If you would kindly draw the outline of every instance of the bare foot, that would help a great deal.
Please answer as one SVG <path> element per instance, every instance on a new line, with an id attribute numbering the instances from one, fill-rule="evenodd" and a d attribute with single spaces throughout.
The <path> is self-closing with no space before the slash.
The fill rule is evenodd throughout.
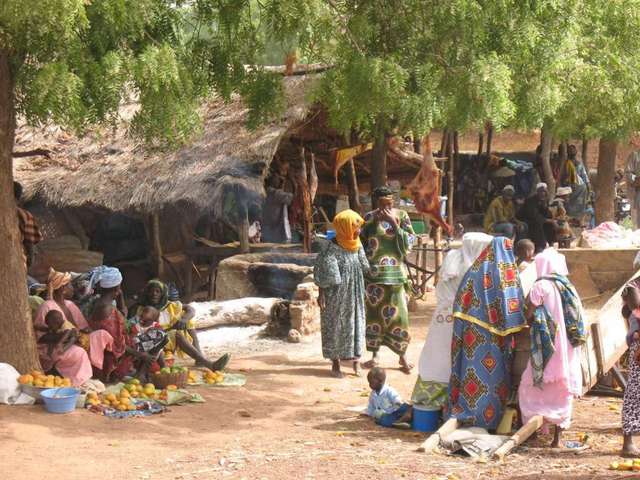
<path id="1" fill-rule="evenodd" d="M 340 361 L 335 359 L 332 363 L 331 375 L 335 378 L 344 378 L 344 374 L 341 372 L 340 365 Z"/>
<path id="2" fill-rule="evenodd" d="M 633 445 L 630 446 L 626 447 L 628 446 L 623 447 L 622 452 L 621 450 L 620 456 L 624 458 L 640 458 L 640 450 Z"/>
<path id="3" fill-rule="evenodd" d="M 378 367 L 378 363 L 376 360 L 372 359 L 362 364 L 362 367 L 366 369 L 370 369 L 376 367 Z"/>
<path id="4" fill-rule="evenodd" d="M 361 368 L 360 364 L 358 360 L 355 360 L 353 363 L 353 368 L 355 376 L 360 377 L 361 375 Z"/>
<path id="5" fill-rule="evenodd" d="M 559 448 L 562 431 L 562 429 L 557 426 L 556 426 L 553 440 L 551 444 L 551 448 Z"/>
<path id="6" fill-rule="evenodd" d="M 413 370 L 414 365 L 407 361 L 406 359 L 403 354 L 403 356 L 401 356 L 399 361 L 400 365 L 400 370 L 404 373 L 408 375 L 411 374 L 412 368 Z"/>

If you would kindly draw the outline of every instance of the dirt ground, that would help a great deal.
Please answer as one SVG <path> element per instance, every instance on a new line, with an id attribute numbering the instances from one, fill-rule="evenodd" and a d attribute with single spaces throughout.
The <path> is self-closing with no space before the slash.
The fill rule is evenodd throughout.
<path id="1" fill-rule="evenodd" d="M 81 410 L 65 415 L 48 415 L 41 406 L 23 407 L 0 406 L 0 463 L 6 479 L 68 480 L 94 478 L 105 479 L 321 479 L 325 478 L 440 479 L 530 478 L 563 479 L 615 478 L 625 476 L 607 470 L 609 463 L 616 459 L 620 443 L 620 400 L 592 397 L 576 401 L 573 427 L 565 434 L 565 440 L 576 440 L 581 433 L 588 433 L 590 449 L 578 456 L 567 449 L 556 451 L 546 448 L 551 438 L 543 435 L 508 457 L 505 463 L 476 463 L 464 457 L 422 454 L 415 451 L 427 435 L 408 431 L 380 428 L 354 412 L 352 408 L 366 405 L 368 391 L 366 380 L 351 375 L 341 380 L 330 378 L 328 363 L 321 358 L 320 340 L 317 336 L 298 345 L 263 340 L 260 348 L 239 348 L 231 363 L 231 371 L 244 372 L 249 380 L 244 388 L 194 388 L 206 398 L 206 403 L 175 407 L 163 415 L 125 420 L 114 420 Z M 413 316 L 410 359 L 416 363 L 427 331 L 432 305 L 423 304 Z M 397 369 L 397 361 L 390 352 L 384 352 L 382 358 L 390 383 L 409 399 L 416 375 L 406 376 Z"/>

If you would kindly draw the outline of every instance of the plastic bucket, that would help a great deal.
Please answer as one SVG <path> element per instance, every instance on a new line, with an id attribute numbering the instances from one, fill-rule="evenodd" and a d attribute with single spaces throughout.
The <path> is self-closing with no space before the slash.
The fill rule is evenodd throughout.
<path id="1" fill-rule="evenodd" d="M 75 388 L 55 388 L 51 389 L 48 389 L 41 392 L 41 396 L 44 401 L 45 409 L 51 413 L 68 413 L 72 411 L 76 408 L 76 404 L 77 398 L 80 392 Z"/>
<path id="2" fill-rule="evenodd" d="M 328 240 L 332 240 L 335 238 L 336 234 L 334 230 L 327 230 L 326 233 L 326 239 Z"/>
<path id="3" fill-rule="evenodd" d="M 413 430 L 423 432 L 435 432 L 438 428 L 440 424 L 441 409 L 435 409 L 431 407 L 426 407 L 418 405 L 413 405 L 413 419 L 412 426 Z"/>

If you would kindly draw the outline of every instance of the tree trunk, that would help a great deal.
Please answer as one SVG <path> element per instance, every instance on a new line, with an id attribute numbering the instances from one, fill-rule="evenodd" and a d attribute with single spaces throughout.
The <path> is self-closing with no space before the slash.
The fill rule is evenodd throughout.
<path id="1" fill-rule="evenodd" d="M 15 130 L 15 110 L 12 81 L 8 55 L 0 49 L 0 252 L 0 273 L 0 301 L 4 314 L 0 316 L 0 362 L 7 363 L 15 367 L 18 371 L 23 372 L 40 368 L 37 353 L 33 326 L 27 302 L 26 277 L 26 267 L 23 260 L 21 242 L 17 219 L 15 201 L 13 195 L 12 154 Z"/>
<path id="2" fill-rule="evenodd" d="M 372 152 L 371 179 L 371 187 L 372 191 L 379 187 L 385 186 L 387 181 L 387 144 L 384 132 L 380 132 L 377 136 L 375 140 Z M 372 204 L 373 209 L 377 207 Z"/>
<path id="3" fill-rule="evenodd" d="M 542 154 L 541 152 L 544 177 L 543 181 L 547 184 L 549 192 L 549 198 L 554 198 L 556 186 L 552 171 L 550 162 L 553 137 L 551 133 L 549 125 L 544 125 L 541 131 L 541 138 L 540 142 L 542 146 Z"/>
<path id="4" fill-rule="evenodd" d="M 359 198 L 359 190 L 356 171 L 355 164 L 352 158 L 347 165 L 346 172 L 349 185 L 349 205 L 350 209 L 359 213 L 362 214 L 362 209 Z"/>
<path id="5" fill-rule="evenodd" d="M 441 144 L 440 146 L 439 155 L 441 156 L 445 156 L 448 148 L 448 142 L 449 138 L 448 133 L 449 133 L 448 129 L 445 128 L 442 132 Z"/>
<path id="6" fill-rule="evenodd" d="M 477 155 L 480 156 L 481 156 L 483 152 L 484 138 L 484 134 L 481 130 L 478 135 L 478 151 Z"/>
<path id="7" fill-rule="evenodd" d="M 614 221 L 615 175 L 615 166 L 618 144 L 617 140 L 605 138 L 601 138 L 599 142 L 598 163 L 598 172 L 595 190 L 596 194 L 595 211 L 597 224 L 607 221 Z"/>
<path id="8" fill-rule="evenodd" d="M 494 130 L 492 124 L 488 123 L 486 129 L 487 127 L 487 146 L 486 153 L 488 158 L 491 156 L 492 152 L 492 143 Z"/>
<path id="9" fill-rule="evenodd" d="M 456 166 L 459 161 L 459 132 L 454 130 L 453 137 L 453 157 L 450 159 L 448 176 L 449 177 L 448 202 L 448 216 L 447 220 L 449 225 L 453 226 L 455 221 L 454 218 L 454 204 L 455 182 L 455 170 Z"/>
<path id="10" fill-rule="evenodd" d="M 582 153 L 581 158 L 582 162 L 584 165 L 587 172 L 589 171 L 588 160 L 588 147 L 589 145 L 587 137 L 583 137 L 582 142 Z"/>

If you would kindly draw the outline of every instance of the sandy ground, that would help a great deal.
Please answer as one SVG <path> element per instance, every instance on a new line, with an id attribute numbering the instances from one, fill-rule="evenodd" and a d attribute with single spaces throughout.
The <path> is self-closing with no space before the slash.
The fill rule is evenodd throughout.
<path id="1" fill-rule="evenodd" d="M 225 346 L 218 338 L 223 334 L 234 348 L 231 371 L 246 373 L 248 381 L 244 388 L 197 388 L 208 403 L 176 407 L 166 414 L 143 419 L 113 420 L 81 410 L 59 416 L 46 413 L 42 407 L 0 407 L 0 464 L 7 479 L 214 479 L 319 479 L 328 478 L 441 479 L 528 478 L 565 479 L 611 478 L 624 475 L 605 470 L 615 458 L 620 445 L 620 400 L 588 397 L 576 402 L 574 423 L 565 440 L 575 440 L 583 431 L 590 435 L 590 449 L 578 456 L 568 450 L 554 451 L 544 447 L 551 438 L 543 436 L 520 449 L 503 464 L 474 462 L 466 458 L 423 454 L 415 451 L 426 435 L 408 431 L 380 428 L 353 412 L 353 407 L 366 405 L 368 390 L 365 379 L 352 376 L 339 380 L 329 377 L 329 364 L 321 358 L 319 336 L 300 344 L 250 338 L 258 329 L 241 332 L 231 329 L 205 333 L 204 338 L 209 345 Z M 407 399 L 410 395 L 416 378 L 398 372 L 396 357 L 385 351 L 382 360 L 391 383 Z M 413 318 L 413 337 L 409 357 L 416 363 L 426 334 L 431 305 L 423 304 Z"/>

